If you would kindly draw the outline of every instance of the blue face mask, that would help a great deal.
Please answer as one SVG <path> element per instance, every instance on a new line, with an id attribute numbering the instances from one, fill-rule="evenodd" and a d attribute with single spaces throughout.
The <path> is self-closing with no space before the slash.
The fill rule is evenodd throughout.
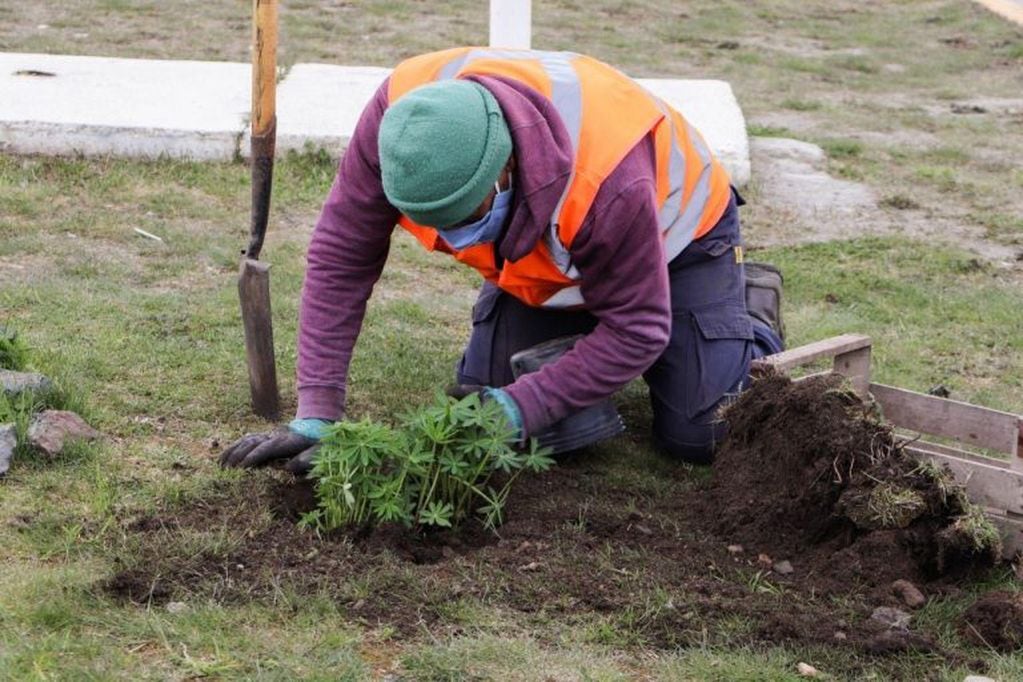
<path id="1" fill-rule="evenodd" d="M 479 244 L 495 242 L 499 236 L 510 211 L 513 190 L 509 179 L 509 189 L 500 191 L 499 184 L 495 183 L 496 194 L 489 212 L 479 220 L 463 226 L 439 230 L 439 235 L 452 249 L 459 251 Z"/>

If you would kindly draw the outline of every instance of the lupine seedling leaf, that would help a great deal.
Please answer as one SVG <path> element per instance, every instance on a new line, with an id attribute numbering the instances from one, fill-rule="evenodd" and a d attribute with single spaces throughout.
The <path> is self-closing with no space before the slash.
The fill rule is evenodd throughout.
<path id="1" fill-rule="evenodd" d="M 342 422 L 329 428 L 314 459 L 311 476 L 316 482 L 318 509 L 303 516 L 302 525 L 324 531 L 342 526 L 398 522 L 416 526 L 454 527 L 476 513 L 489 529 L 501 524 L 504 506 L 515 480 L 524 471 L 544 471 L 554 463 L 534 440 L 523 453 L 513 448 L 515 436 L 501 407 L 474 394 L 460 400 L 439 396 L 436 403 L 405 417 L 397 428 L 366 419 L 355 422 Z M 496 490 L 488 484 L 493 473 L 502 471 L 501 486 Z"/>

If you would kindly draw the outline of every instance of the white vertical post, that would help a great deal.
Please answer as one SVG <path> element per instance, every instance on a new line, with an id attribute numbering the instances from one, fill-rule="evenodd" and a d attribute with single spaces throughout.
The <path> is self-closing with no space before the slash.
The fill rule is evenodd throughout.
<path id="1" fill-rule="evenodd" d="M 531 45 L 531 0 L 490 0 L 490 46 L 502 48 L 529 49 Z"/>

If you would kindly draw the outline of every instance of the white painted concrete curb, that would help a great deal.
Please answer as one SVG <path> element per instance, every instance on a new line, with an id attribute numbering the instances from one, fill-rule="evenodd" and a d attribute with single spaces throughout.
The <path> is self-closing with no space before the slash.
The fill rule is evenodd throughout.
<path id="1" fill-rule="evenodd" d="M 234 158 L 249 109 L 251 66 L 239 63 L 120 59 L 92 57 L 0 53 L 0 150 L 21 153 L 107 155 L 151 158 L 162 156 L 210 160 Z"/>
<path id="2" fill-rule="evenodd" d="M 251 65 L 241 63 L 122 59 L 0 52 L 0 151 L 27 154 L 77 154 L 156 158 L 162 156 L 203 160 L 229 160 L 249 153 L 247 137 Z M 278 86 L 278 148 L 282 150 L 322 149 L 339 156 L 354 129 L 362 110 L 390 69 L 298 63 Z M 646 87 L 680 110 L 701 133 L 740 187 L 750 178 L 749 144 L 742 113 L 728 82 L 707 80 L 638 79 Z"/>

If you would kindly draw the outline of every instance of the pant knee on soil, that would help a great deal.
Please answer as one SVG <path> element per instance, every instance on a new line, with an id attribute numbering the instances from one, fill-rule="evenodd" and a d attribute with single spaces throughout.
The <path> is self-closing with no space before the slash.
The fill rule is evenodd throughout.
<path id="1" fill-rule="evenodd" d="M 692 464 L 707 465 L 712 464 L 716 447 L 723 439 L 726 431 L 724 423 L 707 424 L 677 423 L 671 424 L 663 424 L 655 426 L 654 439 L 660 450 L 669 456 Z"/>

